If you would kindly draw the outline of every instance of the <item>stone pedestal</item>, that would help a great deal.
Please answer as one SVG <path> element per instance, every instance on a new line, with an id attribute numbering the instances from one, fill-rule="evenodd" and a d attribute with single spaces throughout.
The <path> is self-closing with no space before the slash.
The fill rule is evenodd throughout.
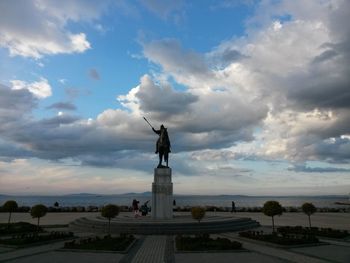
<path id="1" fill-rule="evenodd" d="M 157 219 L 173 219 L 173 190 L 172 177 L 171 168 L 154 168 L 154 181 L 152 184 L 152 208 L 151 212 L 152 218 Z"/>

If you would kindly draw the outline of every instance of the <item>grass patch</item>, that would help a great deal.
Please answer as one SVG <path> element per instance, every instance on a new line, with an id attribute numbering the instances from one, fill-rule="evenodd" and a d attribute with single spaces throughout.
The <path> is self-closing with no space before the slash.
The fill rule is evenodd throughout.
<path id="1" fill-rule="evenodd" d="M 283 227 L 279 227 L 278 226 L 277 231 L 284 234 L 288 234 L 309 235 L 313 235 L 323 237 L 333 238 L 342 239 L 349 237 L 349 232 L 345 230 L 338 230 L 330 228 L 324 228 L 312 227 L 311 229 L 307 227 L 297 226 L 292 226 L 294 227 L 289 226 L 285 226 Z"/>
<path id="2" fill-rule="evenodd" d="M 117 251 L 125 251 L 129 246 L 135 239 L 136 238 L 132 235 L 121 235 L 117 237 L 113 237 L 109 235 L 107 235 L 103 237 L 97 237 L 99 236 L 94 237 L 84 238 L 67 242 L 65 242 L 64 248 L 67 249 L 73 249 L 94 250 Z"/>
<path id="3" fill-rule="evenodd" d="M 212 238 L 207 234 L 204 235 L 190 236 L 177 235 L 175 241 L 177 250 L 186 251 L 204 251 L 231 250 L 235 250 L 242 249 L 242 244 L 236 241 L 232 241 L 226 238 L 221 238 L 219 237 L 215 239 Z"/>
<path id="4" fill-rule="evenodd" d="M 240 232 L 238 236 L 261 241 L 263 241 L 273 243 L 280 245 L 303 245 L 308 244 L 319 243 L 319 242 L 318 238 L 313 235 L 308 234 L 306 235 L 289 234 L 281 233 L 279 232 L 266 234 L 262 231 L 247 231 L 243 232 Z"/>
<path id="5" fill-rule="evenodd" d="M 18 222 L 14 223 L 9 223 L 11 224 L 4 223 L 0 223 L 0 235 L 9 235 L 14 234 L 25 233 L 38 232 L 38 228 L 37 225 L 32 224 L 25 222 Z M 39 232 L 41 232 L 43 231 L 41 227 L 39 227 Z"/>
<path id="6" fill-rule="evenodd" d="M 0 239 L 0 244 L 15 246 L 23 246 L 50 241 L 64 239 L 68 238 L 73 237 L 73 233 L 69 232 L 53 231 L 54 232 L 46 233 L 30 233 L 14 235 L 10 238 Z"/>

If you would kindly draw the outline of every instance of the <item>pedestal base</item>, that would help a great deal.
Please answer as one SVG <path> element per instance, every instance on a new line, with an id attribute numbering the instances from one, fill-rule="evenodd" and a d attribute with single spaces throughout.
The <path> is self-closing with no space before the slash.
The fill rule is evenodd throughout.
<path id="1" fill-rule="evenodd" d="M 173 187 L 171 175 L 171 168 L 155 168 L 154 173 L 154 181 L 152 184 L 152 208 L 151 212 L 152 218 L 157 219 L 169 219 L 173 218 Z"/>

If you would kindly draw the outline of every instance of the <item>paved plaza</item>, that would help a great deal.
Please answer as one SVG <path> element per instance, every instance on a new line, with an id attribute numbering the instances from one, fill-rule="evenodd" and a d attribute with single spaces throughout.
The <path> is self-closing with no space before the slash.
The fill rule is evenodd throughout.
<path id="1" fill-rule="evenodd" d="M 175 250 L 174 243 L 174 236 L 168 235 L 136 235 L 137 241 L 126 253 L 118 253 L 74 251 L 66 251 L 62 250 L 63 245 L 62 241 L 54 243 L 26 248 L 22 249 L 0 248 L 0 262 L 8 262 L 27 263 L 31 262 L 44 263 L 93 262 L 119 262 L 123 263 L 128 262 L 148 263 L 167 262 L 194 262 L 207 263 L 216 262 L 220 263 L 229 262 L 264 262 L 268 263 L 289 262 L 302 262 L 309 263 L 334 262 L 345 263 L 350 262 L 350 241 L 324 240 L 325 244 L 317 246 L 310 246 L 287 248 L 278 247 L 264 243 L 249 240 L 238 237 L 237 231 L 212 235 L 215 237 L 224 237 L 241 242 L 245 250 L 236 252 L 194 253 L 183 253 Z M 317 222 L 323 220 L 323 224 L 328 227 L 343 226 L 338 228 L 349 230 L 349 225 L 344 222 L 350 222 L 350 213 L 325 213 L 323 214 L 319 213 L 314 216 L 314 221 Z M 50 225 L 58 224 L 61 225 L 67 224 L 74 219 L 81 217 L 83 213 L 58 213 L 49 215 L 43 218 L 43 224 Z M 299 223 L 303 219 L 306 221 L 305 215 L 297 213 L 288 213 L 276 218 L 276 225 L 292 225 L 291 221 Z M 262 221 L 262 226 L 258 229 L 269 230 L 270 218 L 264 216 L 260 213 L 256 213 L 252 218 Z M 240 213 L 236 214 L 227 213 L 223 213 L 219 216 L 224 216 L 247 217 L 255 213 Z M 27 215 L 18 213 L 13 215 L 14 221 L 26 221 Z M 6 214 L 0 213 L 0 222 L 6 222 Z M 85 213 L 83 216 L 95 217 L 99 214 L 89 213 Z M 76 233 L 77 235 L 84 236 L 89 235 L 89 233 Z M 130 216 L 130 213 L 123 213 L 119 216 Z M 214 213 L 207 213 L 207 217 L 214 216 Z M 143 220 L 143 218 L 138 218 L 137 220 Z M 31 218 L 27 219 L 31 222 Z"/>

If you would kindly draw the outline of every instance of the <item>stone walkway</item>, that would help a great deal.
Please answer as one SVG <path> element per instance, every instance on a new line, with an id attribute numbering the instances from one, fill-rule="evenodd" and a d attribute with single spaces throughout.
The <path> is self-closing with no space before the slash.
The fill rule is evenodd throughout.
<path id="1" fill-rule="evenodd" d="M 59 242 L 53 243 L 52 243 L 45 245 L 28 247 L 28 248 L 19 249 L 8 251 L 9 252 L 0 253 L 0 262 L 5 262 L 5 261 L 17 259 L 26 257 L 34 255 L 42 254 L 47 252 L 62 248 L 64 244 L 67 240 Z"/>
<path id="2" fill-rule="evenodd" d="M 165 256 L 166 240 L 166 236 L 147 236 L 144 241 L 141 247 L 137 252 L 135 256 L 131 262 L 134 263 L 161 263 L 165 262 Z"/>

